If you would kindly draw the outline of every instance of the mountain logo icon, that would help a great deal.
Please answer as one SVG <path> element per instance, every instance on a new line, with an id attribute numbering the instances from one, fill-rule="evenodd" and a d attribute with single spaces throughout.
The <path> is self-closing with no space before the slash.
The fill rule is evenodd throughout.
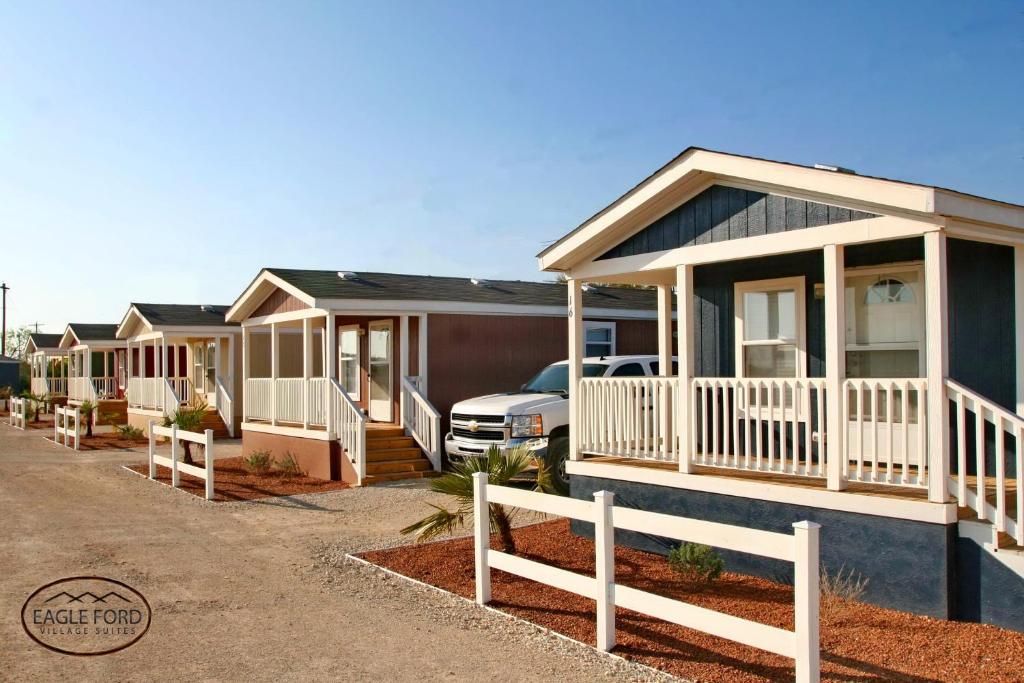
<path id="1" fill-rule="evenodd" d="M 68 603 L 77 602 L 85 602 L 85 598 L 91 598 L 91 603 L 107 603 L 109 599 L 117 599 L 126 603 L 133 602 L 116 591 L 110 591 L 101 596 L 97 595 L 90 591 L 86 591 L 77 595 L 74 595 L 66 591 L 62 591 L 52 596 L 45 601 L 47 603 L 54 601 L 61 597 L 66 597 Z"/>

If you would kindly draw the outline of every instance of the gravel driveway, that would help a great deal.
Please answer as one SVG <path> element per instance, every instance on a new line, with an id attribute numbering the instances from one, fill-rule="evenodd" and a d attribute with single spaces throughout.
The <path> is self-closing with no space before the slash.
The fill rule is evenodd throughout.
<path id="1" fill-rule="evenodd" d="M 433 591 L 417 587 L 344 559 L 345 552 L 398 543 L 400 528 L 425 514 L 429 502 L 441 502 L 422 483 L 358 489 L 250 503 L 209 503 L 149 481 L 122 468 L 124 462 L 145 460 L 144 452 L 73 452 L 45 441 L 39 433 L 18 431 L 0 423 L 0 509 L 3 513 L 0 560 L 0 678 L 7 680 L 418 680 L 589 681 L 607 677 L 619 680 L 656 680 L 662 677 L 637 666 L 598 655 L 584 648 Z M 22 630 L 19 614 L 23 602 L 35 588 L 61 577 L 96 574 L 124 581 L 145 595 L 154 610 L 149 634 L 127 650 L 99 657 L 73 657 L 50 652 L 33 643 Z"/>

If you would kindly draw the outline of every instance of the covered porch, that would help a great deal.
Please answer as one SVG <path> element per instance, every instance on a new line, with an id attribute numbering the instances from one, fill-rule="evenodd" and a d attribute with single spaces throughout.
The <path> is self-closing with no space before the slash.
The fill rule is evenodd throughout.
<path id="1" fill-rule="evenodd" d="M 837 230 L 824 228 L 688 247 L 660 253 L 596 260 L 574 271 L 569 282 L 569 311 L 579 310 L 583 281 L 653 285 L 659 292 L 659 367 L 675 370 L 655 378 L 584 378 L 582 370 L 585 333 L 580 317 L 570 317 L 572 440 L 568 472 L 633 480 L 622 468 L 644 468 L 650 479 L 687 487 L 707 476 L 725 482 L 719 489 L 788 486 L 780 493 L 800 500 L 798 488 L 854 497 L 867 512 L 879 496 L 918 505 L 959 505 L 1020 544 L 1024 542 L 1024 503 L 1019 496 L 1024 425 L 1018 410 L 950 378 L 950 352 L 961 353 L 977 330 L 967 329 L 965 315 L 951 345 L 950 314 L 973 306 L 987 312 L 998 306 L 985 297 L 949 299 L 949 285 L 966 286 L 964 263 L 989 257 L 988 246 L 1003 245 L 1011 278 L 1024 282 L 1021 248 L 950 231 L 937 225 L 882 217 Z M 1021 307 L 1019 294 L 1015 312 L 1010 303 L 1010 337 L 989 345 L 993 354 L 1019 358 Z M 949 251 L 955 251 L 955 274 L 949 272 Z"/>
<path id="2" fill-rule="evenodd" d="M 59 341 L 59 335 L 44 335 L 57 338 L 53 346 L 38 346 L 31 336 L 27 351 L 30 373 L 30 390 L 33 395 L 40 396 L 48 396 L 52 398 L 66 397 L 68 389 L 68 366 L 65 353 L 58 347 Z"/>

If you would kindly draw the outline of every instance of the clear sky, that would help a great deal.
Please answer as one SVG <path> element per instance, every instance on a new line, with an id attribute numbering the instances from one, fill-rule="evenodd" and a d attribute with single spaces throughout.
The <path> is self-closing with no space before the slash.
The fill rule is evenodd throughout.
<path id="1" fill-rule="evenodd" d="M 934 184 L 1024 204 L 1024 4 L 1017 2 L 699 2 L 412 2 L 72 2 L 0 1 L 0 277 L 10 285 L 8 325 L 40 322 L 42 331 L 61 331 L 67 321 L 117 322 L 131 301 L 230 304 L 263 266 L 539 279 L 534 254 L 691 144 L 800 163 L 827 162 L 873 174 Z"/>

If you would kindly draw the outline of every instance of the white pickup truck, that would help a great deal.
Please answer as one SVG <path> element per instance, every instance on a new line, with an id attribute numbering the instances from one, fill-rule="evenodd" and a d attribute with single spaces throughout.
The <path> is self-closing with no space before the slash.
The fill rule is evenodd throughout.
<path id="1" fill-rule="evenodd" d="M 503 449 L 523 444 L 539 459 L 547 459 L 559 484 L 567 485 L 565 462 L 569 448 L 568 361 L 561 361 L 546 367 L 516 392 L 486 395 L 462 401 L 453 406 L 451 414 L 451 430 L 445 437 L 445 449 L 450 461 L 481 454 L 493 445 Z M 583 360 L 583 377 L 616 377 L 655 376 L 659 374 L 659 358 L 651 355 L 591 357 Z"/>

